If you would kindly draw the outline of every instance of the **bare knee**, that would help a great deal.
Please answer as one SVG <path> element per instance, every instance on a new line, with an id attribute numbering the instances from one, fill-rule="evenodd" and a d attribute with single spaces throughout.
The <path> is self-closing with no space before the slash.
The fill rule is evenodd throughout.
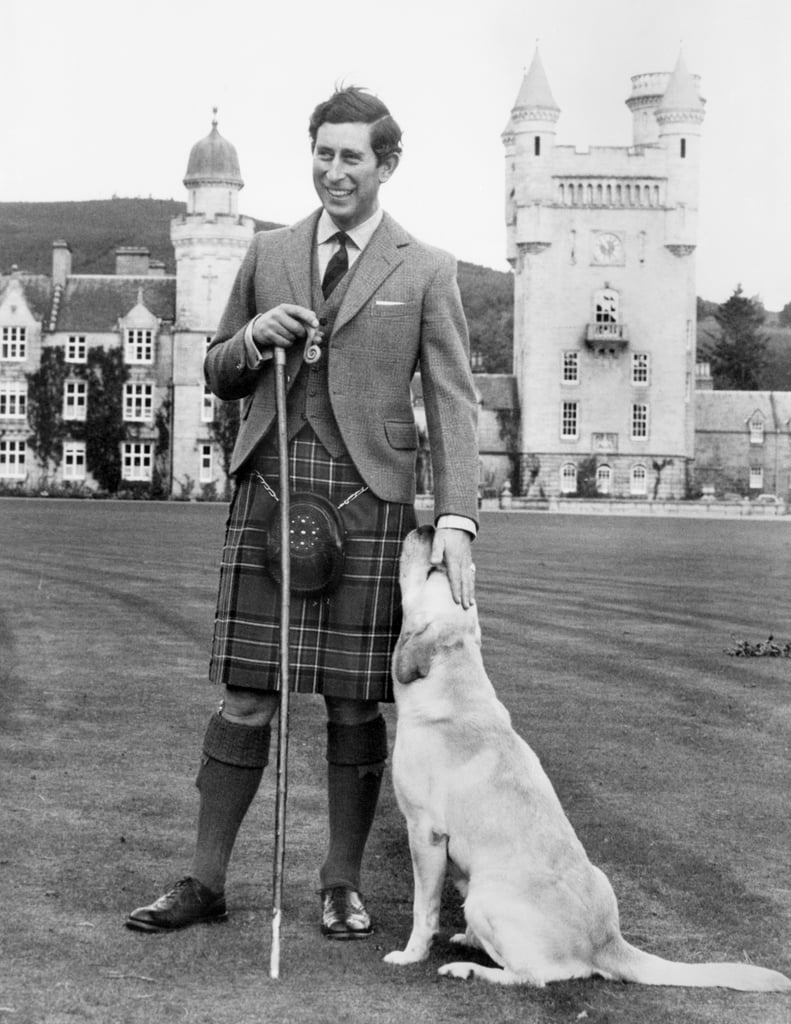
<path id="1" fill-rule="evenodd" d="M 230 721 L 250 726 L 261 726 L 269 724 L 279 705 L 279 697 L 277 693 L 266 691 L 226 687 L 222 708 L 222 716 Z"/>
<path id="2" fill-rule="evenodd" d="M 325 704 L 329 721 L 340 725 L 356 725 L 375 720 L 379 715 L 379 705 L 377 701 L 354 700 L 350 699 L 325 696 Z"/>

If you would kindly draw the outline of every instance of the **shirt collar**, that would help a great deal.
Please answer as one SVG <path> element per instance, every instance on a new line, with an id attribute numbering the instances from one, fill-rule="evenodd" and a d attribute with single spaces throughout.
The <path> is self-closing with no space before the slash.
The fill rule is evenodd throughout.
<path id="1" fill-rule="evenodd" d="M 346 233 L 357 248 L 362 251 L 368 243 L 384 216 L 383 210 L 380 206 L 371 217 Z M 317 228 L 317 244 L 321 245 L 326 242 L 341 229 L 336 225 L 326 210 L 322 209 Z"/>

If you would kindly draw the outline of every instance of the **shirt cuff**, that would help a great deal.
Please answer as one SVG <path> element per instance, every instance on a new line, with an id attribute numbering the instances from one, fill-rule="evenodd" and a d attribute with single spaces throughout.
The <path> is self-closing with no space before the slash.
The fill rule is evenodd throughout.
<path id="1" fill-rule="evenodd" d="M 477 525 L 475 521 L 467 517 L 453 514 L 445 514 L 438 518 L 436 524 L 436 528 L 449 528 L 465 530 L 474 538 L 477 536 Z"/>
<path id="2" fill-rule="evenodd" d="M 259 368 L 265 360 L 272 358 L 271 352 L 263 352 L 258 348 L 253 339 L 253 326 L 257 317 L 256 315 L 246 326 L 243 337 L 245 350 L 247 368 L 254 370 Z"/>

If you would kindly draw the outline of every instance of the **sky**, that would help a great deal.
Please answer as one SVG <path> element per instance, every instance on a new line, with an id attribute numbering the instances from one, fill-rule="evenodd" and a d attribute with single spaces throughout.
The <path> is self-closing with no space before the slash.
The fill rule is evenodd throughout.
<path id="1" fill-rule="evenodd" d="M 239 211 L 263 220 L 290 224 L 315 208 L 307 127 L 310 111 L 340 83 L 366 86 L 383 99 L 404 131 L 404 156 L 396 174 L 381 190 L 382 205 L 413 234 L 470 262 L 505 270 L 504 157 L 501 135 L 537 45 L 560 114 L 556 143 L 578 147 L 631 144 L 631 116 L 625 105 L 635 73 L 672 70 L 681 51 L 706 100 L 697 261 L 697 295 L 723 303 L 738 285 L 776 311 L 791 301 L 791 59 L 791 4 L 786 0 L 398 0 L 140 0 L 127 4 L 104 0 L 0 0 L 2 31 L 0 75 L 4 127 L 0 163 L 0 201 L 62 201 L 135 196 L 186 199 L 182 182 L 191 146 L 209 132 L 215 105 L 221 134 L 237 148 L 244 184 Z"/>

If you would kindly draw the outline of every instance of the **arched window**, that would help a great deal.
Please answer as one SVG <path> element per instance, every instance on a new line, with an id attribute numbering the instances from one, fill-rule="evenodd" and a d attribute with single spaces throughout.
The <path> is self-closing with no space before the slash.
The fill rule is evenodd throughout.
<path id="1" fill-rule="evenodd" d="M 571 463 L 566 463 L 561 466 L 560 477 L 560 486 L 561 494 L 573 494 L 577 492 L 577 468 L 575 464 Z"/>
<path id="2" fill-rule="evenodd" d="M 597 467 L 596 474 L 596 487 L 597 493 L 603 496 L 608 496 L 611 492 L 612 472 L 610 466 L 605 464 Z"/>
<path id="3" fill-rule="evenodd" d="M 648 481 L 646 467 L 640 463 L 632 467 L 630 478 L 630 493 L 634 496 L 646 496 Z"/>

